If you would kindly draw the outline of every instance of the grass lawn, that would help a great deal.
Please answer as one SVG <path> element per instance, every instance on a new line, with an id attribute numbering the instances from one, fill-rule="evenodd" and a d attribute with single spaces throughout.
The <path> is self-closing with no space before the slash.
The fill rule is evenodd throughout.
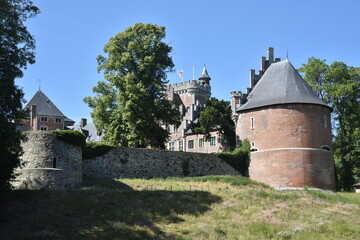
<path id="1" fill-rule="evenodd" d="M 277 191 L 267 186 L 242 177 L 218 176 L 206 176 L 208 177 L 153 179 L 126 179 L 116 180 L 112 179 L 84 178 L 84 187 L 78 190 L 60 191 L 33 191 L 23 190 L 11 191 L 0 206 L 0 240 L 15 239 L 27 240 L 58 239 L 222 239 L 350 239 L 360 239 L 360 194 L 350 193 L 336 193 L 310 190 L 298 191 Z"/>

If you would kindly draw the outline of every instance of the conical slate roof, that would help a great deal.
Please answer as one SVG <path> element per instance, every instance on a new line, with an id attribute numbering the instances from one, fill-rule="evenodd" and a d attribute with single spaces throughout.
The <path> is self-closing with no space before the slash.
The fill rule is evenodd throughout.
<path id="1" fill-rule="evenodd" d="M 241 106 L 236 110 L 239 112 L 246 110 L 262 107 L 272 105 L 294 103 L 305 103 L 322 105 L 328 107 L 314 92 L 288 60 L 287 60 L 276 63 L 272 63 L 260 80 L 248 96 L 248 102 L 242 106 Z"/>
<path id="2" fill-rule="evenodd" d="M 199 80 L 204 79 L 212 80 L 211 79 L 209 75 L 205 66 L 204 67 L 202 73 L 202 74 L 199 78 Z"/>
<path id="3" fill-rule="evenodd" d="M 30 106 L 32 105 L 36 105 L 36 114 L 41 115 L 54 116 L 65 117 L 64 115 L 55 105 L 40 89 L 27 104 L 24 109 L 32 107 Z"/>

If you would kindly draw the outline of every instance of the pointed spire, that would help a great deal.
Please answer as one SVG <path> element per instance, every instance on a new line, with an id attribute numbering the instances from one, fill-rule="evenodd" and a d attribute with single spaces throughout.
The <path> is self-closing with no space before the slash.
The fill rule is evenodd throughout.
<path id="1" fill-rule="evenodd" d="M 202 74 L 199 78 L 199 80 L 211 80 L 211 79 L 207 71 L 205 64 L 204 63 L 204 67 L 202 73 Z"/>

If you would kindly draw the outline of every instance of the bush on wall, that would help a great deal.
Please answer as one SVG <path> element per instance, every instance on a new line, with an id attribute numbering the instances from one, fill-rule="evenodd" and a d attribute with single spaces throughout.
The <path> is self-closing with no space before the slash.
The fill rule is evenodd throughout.
<path id="1" fill-rule="evenodd" d="M 248 174 L 248 170 L 250 162 L 250 144 L 249 140 L 246 139 L 242 141 L 241 147 L 237 148 L 231 152 L 222 152 L 216 153 L 216 156 L 223 160 L 231 166 L 236 170 L 240 172 L 243 176 L 247 176 Z"/>
<path id="2" fill-rule="evenodd" d="M 86 144 L 86 136 L 80 132 L 79 131 L 67 130 L 55 130 L 51 132 L 55 135 L 55 137 L 64 142 L 70 144 L 84 148 Z"/>
<path id="3" fill-rule="evenodd" d="M 87 142 L 86 145 L 83 150 L 83 159 L 88 159 L 98 157 L 103 155 L 110 151 L 110 150 L 114 148 L 114 146 L 108 145 L 103 143 Z"/>

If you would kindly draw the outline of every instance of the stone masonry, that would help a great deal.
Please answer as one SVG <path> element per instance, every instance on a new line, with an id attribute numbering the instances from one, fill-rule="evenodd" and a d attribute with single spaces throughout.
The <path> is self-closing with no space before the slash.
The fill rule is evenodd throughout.
<path id="1" fill-rule="evenodd" d="M 109 178 L 139 178 L 170 177 L 201 176 L 208 175 L 239 175 L 239 173 L 222 160 L 211 154 L 181 152 L 146 149 L 124 148 L 115 148 L 104 155 L 93 159 L 83 159 L 83 171 L 84 175 L 89 176 Z"/>
<path id="2" fill-rule="evenodd" d="M 34 131 L 27 134 L 27 140 L 22 143 L 24 153 L 21 160 L 21 167 L 15 170 L 15 173 L 18 174 L 17 178 L 12 183 L 15 188 L 38 189 L 46 188 L 51 189 L 69 189 L 79 187 L 82 183 L 82 153 L 81 148 L 76 146 L 65 143 L 57 139 L 51 132 L 43 131 Z"/>

